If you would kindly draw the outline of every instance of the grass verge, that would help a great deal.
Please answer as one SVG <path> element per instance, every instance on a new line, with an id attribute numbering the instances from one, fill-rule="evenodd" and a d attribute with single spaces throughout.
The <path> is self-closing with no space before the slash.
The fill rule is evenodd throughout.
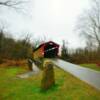
<path id="1" fill-rule="evenodd" d="M 100 71 L 100 66 L 98 66 L 95 64 L 79 64 L 83 67 L 88 68 L 98 71 Z"/>
<path id="2" fill-rule="evenodd" d="M 78 79 L 68 73 L 65 72 L 57 68 L 55 68 L 55 75 L 56 85 L 51 87 L 48 91 L 43 92 L 40 88 L 42 75 L 42 72 L 41 72 L 37 75 L 32 76 L 26 79 L 22 79 L 16 78 L 16 75 L 23 72 L 23 74 L 27 70 L 21 67 L 13 67 L 11 68 L 0 68 L 0 100 L 100 100 L 100 91 L 99 91 Z"/>

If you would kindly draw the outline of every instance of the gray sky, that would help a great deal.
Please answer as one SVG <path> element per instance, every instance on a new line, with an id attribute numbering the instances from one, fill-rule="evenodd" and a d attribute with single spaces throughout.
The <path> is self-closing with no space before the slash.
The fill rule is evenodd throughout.
<path id="1" fill-rule="evenodd" d="M 85 44 L 83 40 L 79 38 L 78 34 L 76 33 L 74 29 L 75 29 L 75 25 L 79 15 L 81 14 L 84 9 L 88 8 L 89 4 L 89 0 L 30 0 L 31 2 L 31 4 L 27 4 L 29 5 L 26 7 L 27 12 L 26 14 L 22 14 L 11 9 L 3 8 L 3 6 L 0 10 L 0 22 L 2 19 L 2 23 L 6 23 L 7 30 L 12 33 L 15 38 L 21 38 L 28 33 L 30 33 L 32 37 L 39 38 L 37 37 L 42 37 L 44 36 L 48 38 L 46 39 L 52 40 L 60 44 L 61 44 L 62 40 L 65 40 L 69 42 L 69 46 L 74 48 L 79 47 Z"/>

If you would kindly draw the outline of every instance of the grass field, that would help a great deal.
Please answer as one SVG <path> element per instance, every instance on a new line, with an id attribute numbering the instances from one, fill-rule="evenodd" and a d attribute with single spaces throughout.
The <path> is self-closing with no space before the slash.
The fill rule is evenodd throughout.
<path id="1" fill-rule="evenodd" d="M 100 66 L 98 66 L 95 64 L 80 64 L 81 66 L 92 69 L 98 71 L 100 71 Z"/>
<path id="2" fill-rule="evenodd" d="M 18 74 L 26 72 L 26 69 L 22 67 L 11 67 L 9 68 L 0 68 L 0 100 L 100 100 L 100 91 L 99 91 L 85 83 L 69 74 L 61 70 L 56 68 L 55 71 L 55 75 L 56 85 L 51 88 L 47 91 L 41 91 L 40 86 L 41 85 L 42 71 L 37 75 L 35 75 L 29 78 L 25 79 L 20 79 L 16 77 Z"/>

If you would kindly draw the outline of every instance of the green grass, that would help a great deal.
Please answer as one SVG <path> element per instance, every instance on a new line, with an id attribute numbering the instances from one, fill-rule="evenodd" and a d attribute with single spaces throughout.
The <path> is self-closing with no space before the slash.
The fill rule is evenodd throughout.
<path id="1" fill-rule="evenodd" d="M 99 91 L 85 83 L 69 74 L 61 70 L 56 68 L 55 71 L 55 75 L 56 85 L 51 87 L 48 91 L 43 92 L 40 88 L 41 84 L 42 72 L 41 72 L 37 75 L 35 75 L 31 77 L 26 79 L 22 79 L 16 78 L 16 75 L 19 75 L 17 74 L 27 71 L 23 68 L 18 67 L 15 67 L 11 68 L 0 68 L 0 100 L 100 100 L 100 91 Z"/>
<path id="2" fill-rule="evenodd" d="M 95 64 L 80 64 L 81 66 L 92 69 L 98 71 L 100 71 L 100 66 L 98 66 Z"/>

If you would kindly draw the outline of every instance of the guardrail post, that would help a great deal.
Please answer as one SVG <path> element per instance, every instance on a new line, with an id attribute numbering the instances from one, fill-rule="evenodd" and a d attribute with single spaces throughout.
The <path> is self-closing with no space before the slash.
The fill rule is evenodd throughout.
<path id="1" fill-rule="evenodd" d="M 28 59 L 28 66 L 30 71 L 33 71 L 32 66 L 32 60 L 30 59 Z"/>
<path id="2" fill-rule="evenodd" d="M 41 83 L 41 89 L 43 90 L 47 90 L 48 89 L 55 84 L 54 73 L 54 68 L 52 67 L 54 67 L 53 63 L 49 60 L 44 60 L 43 65 L 43 75 Z"/>

